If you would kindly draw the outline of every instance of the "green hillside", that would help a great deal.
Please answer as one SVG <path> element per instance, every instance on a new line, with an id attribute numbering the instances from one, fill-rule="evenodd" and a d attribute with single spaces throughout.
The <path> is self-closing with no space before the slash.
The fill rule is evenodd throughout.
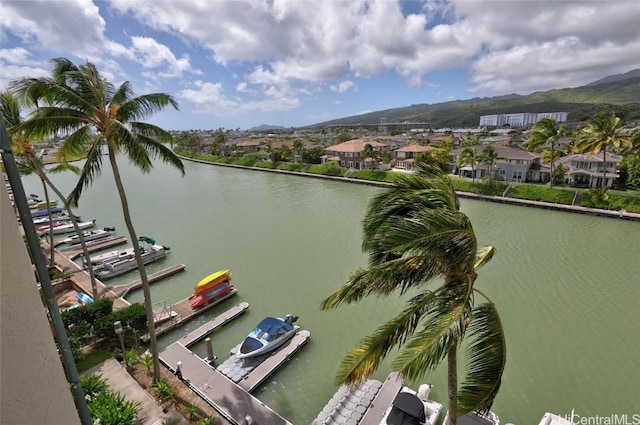
<path id="1" fill-rule="evenodd" d="M 591 116 L 596 111 L 613 108 L 627 121 L 640 119 L 640 76 L 624 80 L 602 84 L 583 86 L 575 88 L 556 89 L 523 96 L 515 94 L 489 98 L 478 98 L 434 104 L 423 104 L 385 110 L 319 123 L 318 126 L 339 125 L 378 124 L 381 117 L 385 117 L 388 122 L 427 122 L 433 127 L 478 127 L 480 115 L 502 114 L 526 112 L 553 112 L 564 111 L 569 112 L 569 121 L 582 121 Z"/>

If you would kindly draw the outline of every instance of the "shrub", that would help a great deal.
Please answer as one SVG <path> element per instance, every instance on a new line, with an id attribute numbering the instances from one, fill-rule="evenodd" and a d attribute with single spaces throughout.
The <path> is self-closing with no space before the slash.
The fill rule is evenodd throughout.
<path id="1" fill-rule="evenodd" d="M 147 328 L 145 307 L 141 304 L 136 303 L 111 313 L 108 315 L 100 318 L 94 325 L 94 332 L 98 337 L 108 339 L 114 339 L 116 336 L 114 326 L 114 322 L 119 321 L 125 326 L 133 328 L 138 331 L 142 331 Z"/>
<path id="2" fill-rule="evenodd" d="M 279 164 L 269 161 L 260 161 L 256 163 L 255 162 L 254 166 L 259 168 L 276 169 L 278 165 Z"/>
<path id="3" fill-rule="evenodd" d="M 80 382 L 85 396 L 89 396 L 89 398 L 93 398 L 100 393 L 108 391 L 108 385 L 106 381 L 101 374 L 91 374 L 91 375 L 80 376 Z"/>
<path id="4" fill-rule="evenodd" d="M 307 171 L 308 173 L 325 175 L 334 176 L 342 176 L 346 173 L 346 169 L 340 168 L 336 162 L 330 161 L 332 162 L 328 162 L 318 165 L 311 165 Z"/>
<path id="5" fill-rule="evenodd" d="M 237 162 L 238 165 L 249 166 L 253 166 L 259 159 L 259 155 L 256 153 L 250 153 L 242 156 Z"/>
<path id="6" fill-rule="evenodd" d="M 162 379 L 154 382 L 153 387 L 154 392 L 158 398 L 161 402 L 165 402 L 172 398 L 174 394 L 173 390 L 169 384 L 165 379 Z"/>
<path id="7" fill-rule="evenodd" d="M 133 425 L 137 423 L 137 419 L 140 406 L 140 402 L 127 401 L 123 396 L 118 393 L 107 392 L 103 392 L 98 394 L 89 401 L 88 407 L 91 418 L 95 423 L 99 420 L 100 425 Z"/>

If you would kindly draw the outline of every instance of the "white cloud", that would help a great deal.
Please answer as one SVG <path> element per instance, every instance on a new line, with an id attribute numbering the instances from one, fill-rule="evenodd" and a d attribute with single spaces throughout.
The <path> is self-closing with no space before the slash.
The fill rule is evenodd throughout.
<path id="1" fill-rule="evenodd" d="M 349 80 L 345 80 L 335 85 L 331 85 L 330 88 L 331 90 L 339 93 L 343 93 L 346 92 L 351 89 L 354 85 L 353 81 Z"/>

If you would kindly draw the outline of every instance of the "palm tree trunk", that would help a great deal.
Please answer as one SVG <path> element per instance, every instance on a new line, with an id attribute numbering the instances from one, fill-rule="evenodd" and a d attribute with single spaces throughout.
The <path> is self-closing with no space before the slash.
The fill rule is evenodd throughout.
<path id="1" fill-rule="evenodd" d="M 550 145 L 551 154 L 550 165 L 550 188 L 553 188 L 554 174 L 554 145 L 553 141 Z"/>
<path id="2" fill-rule="evenodd" d="M 601 187 L 604 188 L 605 188 L 606 178 L 606 145 L 604 145 L 602 150 L 603 154 L 603 178 L 601 183 Z"/>
<path id="3" fill-rule="evenodd" d="M 446 425 L 455 425 L 457 418 L 456 412 L 457 402 L 457 347 L 454 343 L 449 351 L 447 356 L 448 364 L 447 362 L 448 372 L 448 419 Z"/>
<path id="4" fill-rule="evenodd" d="M 87 249 L 82 230 L 80 229 L 77 221 L 69 204 L 64 196 L 48 177 L 40 165 L 40 162 L 29 153 L 29 159 L 32 165 L 37 172 L 43 184 L 45 191 L 46 202 L 49 203 L 48 196 L 47 186 L 52 189 L 58 198 L 62 200 L 65 209 L 76 232 L 79 236 L 80 243 L 82 248 L 85 264 L 90 264 L 89 254 Z M 49 229 L 51 257 L 51 265 L 54 266 L 54 255 L 55 251 L 54 246 L 54 237 L 52 229 L 52 223 L 51 214 L 49 211 L 49 217 L 50 227 Z M 98 299 L 99 295 L 95 276 L 91 267 L 89 267 L 89 272 L 92 289 L 92 296 L 94 300 Z"/>
<path id="5" fill-rule="evenodd" d="M 55 267 L 55 252 L 53 248 L 54 240 L 54 236 L 52 230 L 53 225 L 53 221 L 51 209 L 49 205 L 50 200 L 47 187 L 45 180 L 40 172 L 41 171 L 38 167 L 39 175 L 45 196 L 45 202 L 47 206 L 48 210 L 49 228 L 49 235 L 50 255 L 49 268 Z M 35 161 L 31 161 L 33 162 L 35 168 Z"/>
<path id="6" fill-rule="evenodd" d="M 143 262 L 137 236 L 131 218 L 127 200 L 118 166 L 117 165 L 114 148 L 112 143 L 107 140 L 108 153 L 122 207 L 124 219 L 130 236 L 134 251 L 135 256 L 139 271 L 142 285 L 150 343 L 150 350 L 153 360 L 153 381 L 154 383 L 160 380 L 160 367 L 156 337 L 153 310 L 153 305 L 151 300 L 150 289 L 145 267 Z"/>

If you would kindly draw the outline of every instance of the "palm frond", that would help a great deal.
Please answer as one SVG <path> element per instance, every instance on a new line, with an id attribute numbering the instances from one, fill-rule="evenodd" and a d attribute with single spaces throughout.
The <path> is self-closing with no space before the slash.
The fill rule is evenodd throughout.
<path id="1" fill-rule="evenodd" d="M 154 139 L 148 137 L 138 133 L 138 140 L 141 146 L 150 154 L 152 158 L 162 160 L 164 163 L 169 164 L 180 171 L 183 176 L 185 174 L 184 165 L 181 160 L 171 149 L 167 148 L 164 144 L 160 143 Z"/>
<path id="2" fill-rule="evenodd" d="M 94 142 L 90 144 L 90 146 L 87 157 L 81 170 L 79 179 L 74 188 L 68 196 L 68 202 L 73 208 L 77 207 L 83 189 L 91 185 L 96 177 L 100 175 L 102 164 L 101 139 L 100 135 L 94 135 Z"/>
<path id="3" fill-rule="evenodd" d="M 173 98 L 173 97 L 165 93 L 153 93 L 151 94 L 145 94 L 129 100 L 121 104 L 118 110 L 118 119 L 124 122 L 136 121 L 148 117 L 153 114 L 162 110 L 169 105 L 178 111 L 178 104 Z"/>
<path id="4" fill-rule="evenodd" d="M 392 362 L 393 369 L 400 372 L 409 380 L 418 380 L 433 369 L 444 360 L 452 346 L 458 345 L 464 335 L 472 316 L 473 293 L 472 288 L 474 279 L 470 277 L 454 284 L 446 290 L 439 291 L 431 304 L 432 309 L 422 323 L 422 330 L 414 333 L 410 339 L 402 348 L 400 353 Z"/>
<path id="5" fill-rule="evenodd" d="M 506 343 L 502 324 L 494 304 L 486 303 L 474 308 L 472 319 L 469 329 L 468 338 L 471 342 L 467 349 L 468 361 L 468 368 L 462 385 L 458 392 L 458 403 L 456 414 L 460 416 L 472 411 L 488 412 L 492 405 L 499 391 L 506 361 Z"/>
<path id="6" fill-rule="evenodd" d="M 57 153 L 56 158 L 58 161 L 65 162 L 69 160 L 74 160 L 80 157 L 84 156 L 91 143 L 95 140 L 95 134 L 93 134 L 90 126 L 82 126 L 69 135 L 60 146 Z"/>
<path id="7" fill-rule="evenodd" d="M 373 334 L 362 339 L 356 348 L 350 351 L 342 360 L 336 374 L 335 384 L 347 383 L 355 386 L 360 383 L 373 373 L 390 350 L 396 346 L 402 345 L 418 326 L 421 318 L 431 307 L 435 294 L 430 292 L 424 292 L 409 300 L 405 309 L 399 314 L 379 327 Z"/>

